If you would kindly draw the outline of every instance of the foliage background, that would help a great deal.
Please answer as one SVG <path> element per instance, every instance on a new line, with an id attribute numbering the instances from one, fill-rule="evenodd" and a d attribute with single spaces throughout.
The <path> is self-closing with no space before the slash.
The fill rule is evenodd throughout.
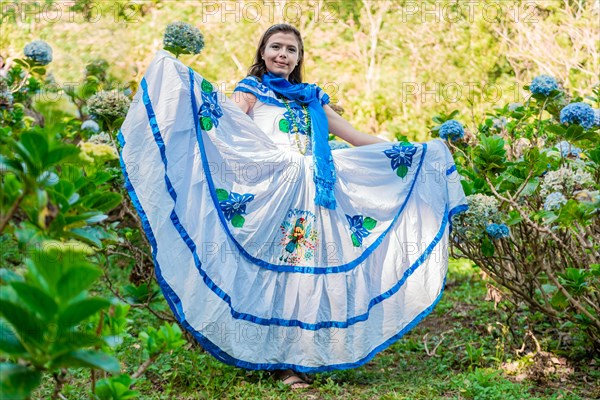
<path id="1" fill-rule="evenodd" d="M 566 87 L 582 90 L 598 82 L 600 69 L 599 1 L 595 0 L 494 1 L 388 1 L 338 0 L 257 2 L 253 1 L 93 1 L 76 1 L 76 9 L 68 2 L 2 2 L 4 11 L 0 44 L 3 57 L 18 56 L 27 42 L 39 37 L 54 46 L 54 59 L 51 70 L 58 85 L 78 81 L 87 62 L 102 57 L 109 62 L 112 74 L 121 82 L 131 82 L 134 89 L 156 51 L 162 48 L 162 37 L 166 23 L 181 20 L 198 26 L 205 36 L 206 48 L 198 56 L 185 56 L 184 61 L 226 92 L 232 91 L 236 83 L 246 75 L 261 34 L 272 24 L 286 22 L 296 25 L 303 34 L 306 48 L 305 81 L 319 83 L 345 111 L 345 117 L 363 131 L 389 136 L 402 134 L 417 140 L 426 140 L 431 115 L 453 109 L 464 109 L 474 103 L 473 118 L 480 117 L 492 106 L 523 100 L 523 86 L 542 73 L 557 77 Z"/>

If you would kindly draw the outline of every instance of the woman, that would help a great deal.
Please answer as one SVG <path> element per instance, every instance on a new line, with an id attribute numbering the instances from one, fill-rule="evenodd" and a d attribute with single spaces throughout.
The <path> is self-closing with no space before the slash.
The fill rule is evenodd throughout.
<path id="1" fill-rule="evenodd" d="M 306 386 L 297 374 L 359 367 L 402 336 L 430 312 L 441 296 L 447 268 L 447 247 L 451 216 L 466 208 L 464 195 L 448 148 L 439 140 L 426 143 L 388 143 L 355 130 L 328 106 L 328 96 L 316 86 L 302 84 L 301 71 L 304 54 L 300 33 L 289 25 L 275 25 L 263 35 L 250 76 L 239 83 L 232 101 L 214 89 L 213 85 L 162 50 L 151 63 L 119 135 L 122 147 L 122 165 L 127 187 L 142 221 L 153 250 L 157 279 L 176 318 L 215 358 L 242 368 L 284 371 L 277 374 L 293 387 Z M 332 151 L 326 139 L 330 131 L 358 147 Z"/>

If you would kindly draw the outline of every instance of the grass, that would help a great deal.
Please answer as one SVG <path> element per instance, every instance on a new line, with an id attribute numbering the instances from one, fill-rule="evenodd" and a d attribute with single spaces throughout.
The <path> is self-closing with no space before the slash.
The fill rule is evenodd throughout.
<path id="1" fill-rule="evenodd" d="M 539 399 L 592 399 L 600 395 L 598 387 L 588 382 L 600 382 L 600 362 L 594 360 L 568 361 L 572 371 L 566 375 L 558 369 L 535 375 L 535 379 L 523 373 L 536 368 L 536 359 L 523 353 L 517 354 L 501 309 L 495 309 L 493 302 L 484 301 L 487 289 L 485 277 L 467 261 L 452 260 L 445 293 L 435 310 L 420 324 L 400 340 L 361 368 L 317 374 L 314 383 L 309 389 L 293 391 L 281 383 L 273 380 L 268 373 L 260 371 L 247 371 L 222 364 L 191 342 L 182 348 L 161 356 L 135 385 L 143 400 L 174 399 L 337 399 L 480 399 L 484 400 Z M 161 325 L 159 321 L 142 308 L 132 308 L 130 312 L 130 334 L 116 352 L 124 367 L 123 372 L 133 373 L 146 357 L 137 337 L 138 333 L 147 327 Z M 66 399 L 90 398 L 90 371 L 74 370 L 71 378 L 61 391 Z M 48 398 L 54 385 L 48 377 L 35 398 Z M 127 271 L 116 268 L 114 273 L 124 281 Z M 519 367 L 510 373 L 501 368 L 509 363 Z M 163 299 L 160 305 L 167 312 Z M 512 327 L 517 332 L 523 327 Z"/>

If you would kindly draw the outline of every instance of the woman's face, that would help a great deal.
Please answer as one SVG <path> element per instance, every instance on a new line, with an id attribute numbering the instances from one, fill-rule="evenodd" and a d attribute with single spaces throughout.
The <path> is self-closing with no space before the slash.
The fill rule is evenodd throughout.
<path id="1" fill-rule="evenodd" d="M 267 71 L 287 79 L 298 63 L 300 50 L 298 41 L 294 33 L 289 33 L 279 32 L 274 34 L 269 38 L 261 55 L 265 62 Z"/>

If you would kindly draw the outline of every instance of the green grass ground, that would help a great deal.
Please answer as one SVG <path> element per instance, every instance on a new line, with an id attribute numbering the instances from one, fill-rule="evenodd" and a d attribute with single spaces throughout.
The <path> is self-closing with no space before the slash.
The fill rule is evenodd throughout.
<path id="1" fill-rule="evenodd" d="M 508 339 L 510 330 L 502 319 L 506 313 L 495 309 L 493 302 L 484 300 L 487 291 L 486 282 L 478 269 L 463 261 L 452 261 L 447 286 L 443 298 L 431 315 L 404 337 L 361 368 L 319 374 L 315 375 L 315 381 L 309 389 L 292 390 L 260 371 L 247 371 L 221 364 L 194 344 L 189 344 L 182 349 L 160 357 L 137 383 L 135 389 L 141 392 L 141 399 L 380 399 L 480 399 L 484 400 L 539 399 L 591 399 L 600 397 L 600 362 L 591 358 L 567 361 L 559 354 L 545 353 L 532 357 L 525 354 L 534 349 L 533 342 L 526 342 L 525 350 L 518 355 Z M 149 318 L 149 313 L 140 309 L 131 309 L 131 337 L 119 348 L 118 357 L 128 367 L 127 372 L 132 373 L 144 359 L 136 337 L 139 327 L 160 324 Z M 89 399 L 89 371 L 74 374 L 62 391 L 66 399 Z M 52 384 L 49 378 L 36 395 L 45 399 L 51 392 Z M 551 347 L 554 342 L 538 338 L 543 349 Z M 515 333 L 523 332 L 523 326 L 513 327 Z"/>

